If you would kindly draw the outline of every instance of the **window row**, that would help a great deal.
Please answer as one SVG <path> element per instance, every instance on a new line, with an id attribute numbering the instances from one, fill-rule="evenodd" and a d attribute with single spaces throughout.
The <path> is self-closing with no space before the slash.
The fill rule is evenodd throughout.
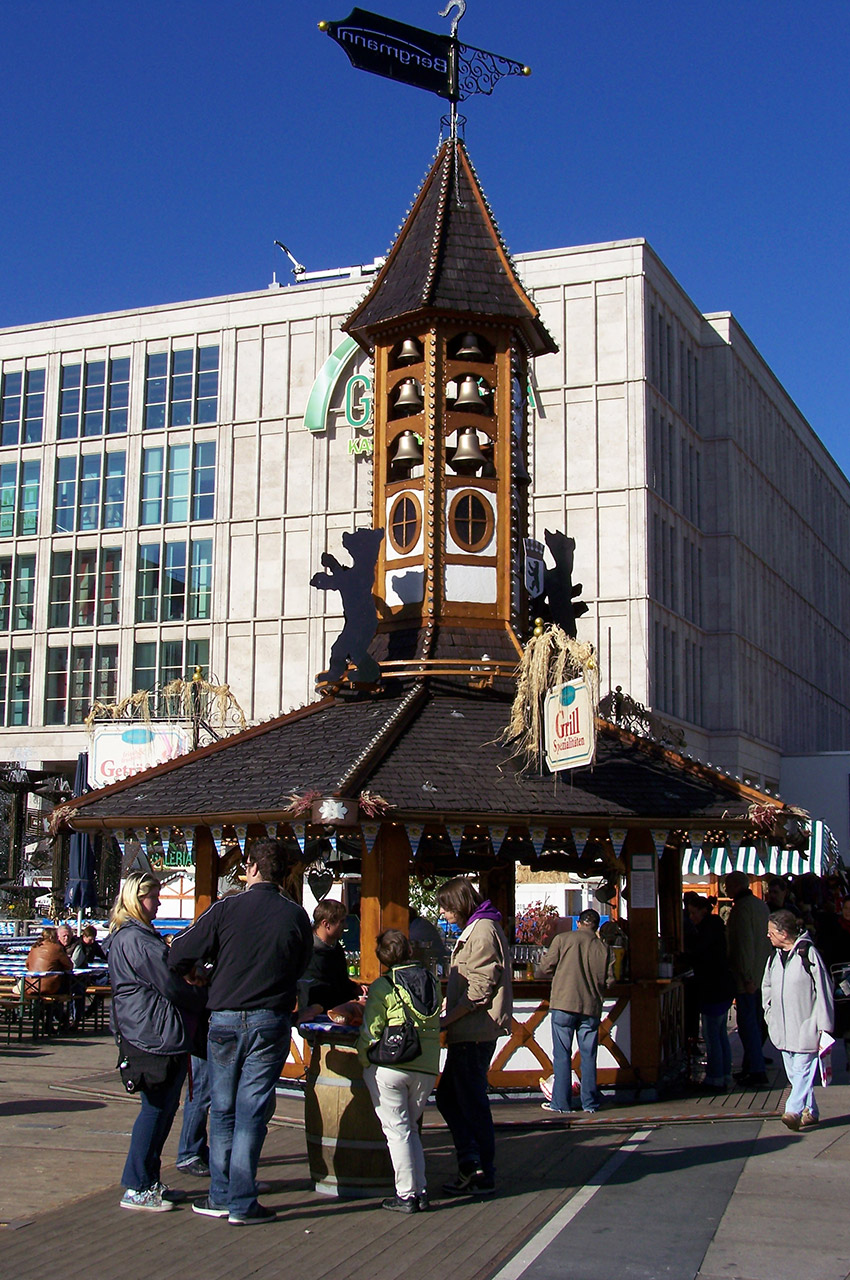
<path id="1" fill-rule="evenodd" d="M 54 552 L 52 559 L 48 619 L 48 626 L 52 628 L 83 627 L 98 625 L 117 625 L 120 620 L 121 563 L 122 553 L 120 548 L 102 547 L 98 549 L 82 549 Z"/>
<path id="2" fill-rule="evenodd" d="M 95 530 L 101 528 L 122 528 L 124 520 L 126 456 L 123 452 L 100 453 L 58 457 L 57 460 L 53 531 L 58 533 Z"/>
<path id="3" fill-rule="evenodd" d="M 15 462 L 0 464 L 0 537 L 10 537 L 16 535 L 32 535 L 37 533 L 40 477 L 40 461 L 28 460 L 19 465 Z"/>
<path id="4" fill-rule="evenodd" d="M 42 439 L 44 414 L 45 369 L 34 369 L 23 372 L 11 372 L 4 374 L 0 380 L 0 446 L 23 444 L 40 443 Z"/>
<path id="5" fill-rule="evenodd" d="M 95 701 L 112 702 L 117 701 L 118 645 L 76 645 L 48 648 L 45 692 L 44 723 L 50 725 L 81 723 L 86 717 Z"/>
<path id="6" fill-rule="evenodd" d="M 649 313 L 648 354 L 648 371 L 650 380 L 660 392 L 695 429 L 699 424 L 699 360 L 678 322 L 674 321 L 658 306 L 651 304 Z"/>
<path id="7" fill-rule="evenodd" d="M 140 524 L 181 523 L 213 519 L 214 513 L 216 451 L 215 442 L 207 441 L 144 449 L 141 487 Z"/>
<path id="8" fill-rule="evenodd" d="M 0 722 L 5 726 L 17 726 L 29 724 L 30 714 L 31 668 L 31 649 L 14 649 L 10 650 L 0 650 Z"/>

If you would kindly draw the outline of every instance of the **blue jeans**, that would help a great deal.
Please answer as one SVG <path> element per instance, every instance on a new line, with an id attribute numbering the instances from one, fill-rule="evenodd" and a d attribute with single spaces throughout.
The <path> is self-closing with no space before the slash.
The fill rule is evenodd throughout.
<path id="1" fill-rule="evenodd" d="M 209 1164 L 209 1148 L 207 1138 L 207 1121 L 210 1104 L 210 1091 L 208 1066 L 206 1060 L 193 1055 L 191 1059 L 192 1099 L 188 1095 L 188 1085 L 183 1107 L 183 1119 L 176 1162 L 178 1166 L 200 1159 L 205 1163 Z"/>
<path id="2" fill-rule="evenodd" d="M 577 1039 L 580 1058 L 581 1090 L 581 1104 L 584 1111 L 594 1111 L 599 1109 L 601 1099 L 597 1086 L 597 1073 L 596 1060 L 600 1018 L 554 1009 L 551 1013 L 553 1048 L 554 1081 L 551 1104 L 552 1108 L 559 1111 L 570 1111 L 572 1091 L 572 1050 L 574 1034 Z"/>
<path id="3" fill-rule="evenodd" d="M 702 1027 L 706 1048 L 706 1083 L 720 1087 L 731 1074 L 732 1061 L 727 1029 L 728 1007 L 724 1012 L 716 1013 L 702 1012 Z"/>
<path id="4" fill-rule="evenodd" d="M 497 1041 L 478 1042 L 470 1041 L 448 1044 L 445 1066 L 435 1093 L 436 1104 L 452 1135 L 460 1170 L 465 1173 L 480 1168 L 487 1178 L 493 1178 L 495 1170 L 495 1135 L 487 1089 L 487 1074 Z"/>
<path id="5" fill-rule="evenodd" d="M 790 1052 L 782 1049 L 783 1065 L 792 1089 L 785 1105 L 785 1112 L 800 1115 L 806 1108 L 818 1119 L 819 1113 L 814 1094 L 814 1088 L 818 1071 L 818 1053 Z"/>
<path id="6" fill-rule="evenodd" d="M 179 1105 L 180 1095 L 186 1072 L 186 1055 L 176 1059 L 164 1084 L 150 1089 L 139 1089 L 140 1110 L 132 1130 L 130 1147 L 122 1176 L 122 1183 L 126 1188 L 138 1191 L 147 1190 L 160 1180 L 161 1153 Z"/>
<path id="7" fill-rule="evenodd" d="M 743 1047 L 743 1055 L 742 1070 L 752 1074 L 763 1074 L 765 1069 L 762 1045 L 763 1034 L 761 997 L 759 992 L 750 993 L 738 992 L 735 997 L 738 1033 Z"/>
<path id="8" fill-rule="evenodd" d="M 209 1114 L 211 1178 L 209 1200 L 215 1206 L 229 1208 L 232 1213 L 243 1215 L 256 1204 L 256 1173 L 269 1119 L 274 1112 L 275 1088 L 290 1047 L 291 1015 L 268 1010 L 213 1011 L 210 1016 L 208 1047 L 211 1104 Z"/>

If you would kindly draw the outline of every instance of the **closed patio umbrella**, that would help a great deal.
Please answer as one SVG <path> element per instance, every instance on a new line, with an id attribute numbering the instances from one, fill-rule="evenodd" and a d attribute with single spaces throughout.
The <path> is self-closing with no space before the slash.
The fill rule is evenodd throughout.
<path id="1" fill-rule="evenodd" d="M 97 889 L 94 881 L 95 861 L 95 851 L 87 832 L 74 831 L 71 838 L 69 853 L 69 875 L 64 898 L 65 906 L 77 910 L 79 914 L 86 908 L 92 908 L 98 906 Z M 90 790 L 87 779 L 88 761 L 88 752 L 80 752 L 75 773 L 73 796 L 81 796 Z"/>

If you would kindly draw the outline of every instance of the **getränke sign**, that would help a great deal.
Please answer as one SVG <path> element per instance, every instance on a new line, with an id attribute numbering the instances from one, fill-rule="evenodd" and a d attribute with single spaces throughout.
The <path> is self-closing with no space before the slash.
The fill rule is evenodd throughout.
<path id="1" fill-rule="evenodd" d="M 589 688 L 583 680 L 579 679 L 555 687 L 544 696 L 544 733 L 546 762 L 551 771 L 580 767 L 592 763 L 595 751 L 595 715 Z"/>

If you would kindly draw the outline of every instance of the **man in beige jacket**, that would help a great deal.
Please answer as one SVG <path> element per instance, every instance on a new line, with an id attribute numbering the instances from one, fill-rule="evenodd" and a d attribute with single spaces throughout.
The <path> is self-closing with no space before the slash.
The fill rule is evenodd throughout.
<path id="1" fill-rule="evenodd" d="M 551 1103 L 543 1103 L 544 1109 L 557 1112 L 571 1111 L 573 1037 L 577 1036 L 581 1066 L 581 1107 L 590 1113 L 600 1110 L 601 1099 L 597 1085 L 596 1060 L 604 991 L 613 979 L 613 955 L 610 948 L 598 936 L 600 915 L 591 907 L 580 914 L 576 931 L 555 935 L 537 970 L 537 978 L 552 978 L 550 1004 L 553 1045 L 554 1079 Z"/>

